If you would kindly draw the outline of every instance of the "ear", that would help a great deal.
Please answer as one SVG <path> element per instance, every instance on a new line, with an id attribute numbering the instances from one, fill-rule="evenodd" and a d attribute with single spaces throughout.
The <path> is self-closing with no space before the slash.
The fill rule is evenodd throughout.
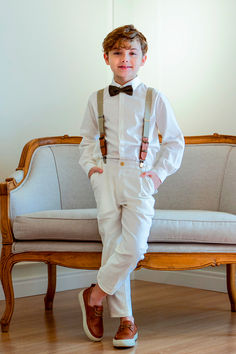
<path id="1" fill-rule="evenodd" d="M 147 59 L 147 55 L 145 55 L 142 57 L 141 66 L 143 66 L 144 65 Z"/>
<path id="2" fill-rule="evenodd" d="M 109 65 L 109 57 L 105 52 L 104 54 L 104 59 L 107 65 Z"/>

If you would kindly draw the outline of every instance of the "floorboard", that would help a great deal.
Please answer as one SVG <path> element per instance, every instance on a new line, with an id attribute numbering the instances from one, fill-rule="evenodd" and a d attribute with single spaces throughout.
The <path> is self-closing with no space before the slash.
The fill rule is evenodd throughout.
<path id="1" fill-rule="evenodd" d="M 0 348 L 0 353 L 21 354 L 51 354 L 58 353 L 69 354 L 76 353 L 85 354 L 113 353 L 121 351 L 126 354 L 134 353 L 139 354 L 214 354 L 236 354 L 236 313 L 231 313 L 227 294 L 197 289 L 133 280 L 132 285 L 133 309 L 139 332 L 139 339 L 135 348 L 123 350 L 112 348 L 112 338 L 115 333 L 119 323 L 118 319 L 110 319 L 105 305 L 104 322 L 105 332 L 103 342 L 95 343 L 88 341 L 83 332 L 81 314 L 77 299 L 78 290 L 56 293 L 53 312 L 45 312 L 43 299 L 42 295 L 16 299 L 15 309 L 12 320 L 9 333 L 1 333 Z M 4 310 L 4 301 L 0 301 L 0 312 Z"/>

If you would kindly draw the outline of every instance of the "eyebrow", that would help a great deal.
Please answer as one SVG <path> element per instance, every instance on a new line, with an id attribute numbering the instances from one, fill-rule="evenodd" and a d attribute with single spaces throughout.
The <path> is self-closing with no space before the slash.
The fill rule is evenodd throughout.
<path id="1" fill-rule="evenodd" d="M 132 50 L 138 50 L 138 48 L 128 48 L 128 49 L 124 47 L 121 47 L 117 48 L 119 47 L 115 47 L 110 50 L 119 50 L 123 49 Z"/>

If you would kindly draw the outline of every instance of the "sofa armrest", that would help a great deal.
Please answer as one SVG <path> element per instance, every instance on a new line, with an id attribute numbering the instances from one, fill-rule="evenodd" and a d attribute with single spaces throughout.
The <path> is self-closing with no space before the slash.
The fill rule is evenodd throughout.
<path id="1" fill-rule="evenodd" d="M 8 181 L 14 180 L 13 181 L 13 182 L 15 185 L 21 183 L 24 177 L 24 171 L 22 169 L 18 169 L 12 173 L 9 178 L 5 179 Z"/>
<path id="2" fill-rule="evenodd" d="M 4 183 L 0 183 L 0 211 L 1 215 L 0 221 L 0 225 L 2 236 L 2 244 L 8 245 L 13 243 L 13 233 L 11 225 L 10 217 L 9 216 L 10 194 L 10 190 L 13 186 L 12 185 L 13 181 L 12 180 Z"/>

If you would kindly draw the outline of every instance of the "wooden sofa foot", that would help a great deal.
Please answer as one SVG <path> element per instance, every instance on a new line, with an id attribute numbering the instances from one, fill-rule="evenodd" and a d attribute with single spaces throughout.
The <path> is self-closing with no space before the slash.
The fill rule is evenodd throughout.
<path id="1" fill-rule="evenodd" d="M 53 306 L 53 302 L 55 294 L 56 286 L 56 265 L 48 263 L 48 286 L 47 293 L 44 299 L 45 305 L 45 310 L 48 311 L 52 310 Z"/>
<path id="2" fill-rule="evenodd" d="M 14 293 L 12 279 L 12 271 L 13 265 L 10 260 L 5 263 L 4 263 L 2 257 L 1 261 L 3 262 L 2 266 L 1 271 L 2 271 L 1 278 L 2 285 L 5 296 L 5 311 L 1 319 L 1 328 L 2 332 L 8 332 L 10 323 L 12 316 L 14 308 Z"/>
<path id="3" fill-rule="evenodd" d="M 9 322 L 8 324 L 4 324 L 1 320 L 1 332 L 3 333 L 7 333 L 9 330 Z"/>
<path id="4" fill-rule="evenodd" d="M 227 264 L 227 286 L 228 294 L 231 305 L 231 310 L 232 312 L 236 312 L 236 297 L 235 278 L 235 271 L 236 265 L 234 264 Z"/>

